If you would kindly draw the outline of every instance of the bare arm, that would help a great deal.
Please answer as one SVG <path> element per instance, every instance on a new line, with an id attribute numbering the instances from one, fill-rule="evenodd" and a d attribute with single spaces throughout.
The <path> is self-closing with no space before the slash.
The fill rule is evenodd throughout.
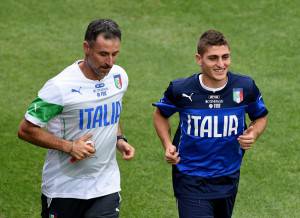
<path id="1" fill-rule="evenodd" d="M 154 126 L 163 146 L 165 150 L 165 158 L 168 163 L 173 164 L 177 164 L 180 160 L 180 158 L 178 152 L 176 152 L 176 148 L 172 143 L 170 133 L 170 125 L 168 119 L 161 115 L 160 111 L 156 107 L 153 117 Z"/>
<path id="2" fill-rule="evenodd" d="M 96 150 L 89 144 L 84 143 L 91 138 L 91 135 L 85 135 L 74 141 L 70 141 L 63 139 L 59 138 L 42 128 L 38 126 L 33 124 L 25 119 L 23 119 L 20 124 L 18 133 L 18 137 L 24 140 L 41 147 L 58 150 L 63 152 L 68 153 L 75 158 L 81 160 L 87 157 L 92 155 Z"/>
<path id="3" fill-rule="evenodd" d="M 263 132 L 265 129 L 267 125 L 267 116 L 264 116 L 253 121 L 249 126 L 244 132 L 242 136 L 241 134 L 238 138 L 238 140 L 242 148 L 246 150 L 250 149 L 255 142 Z"/>
<path id="4" fill-rule="evenodd" d="M 129 143 L 122 139 L 118 139 L 120 140 L 117 140 L 117 145 L 116 143 L 117 148 L 122 155 L 123 159 L 126 160 L 130 160 L 134 157 L 135 153 L 135 151 L 134 147 L 129 144 Z M 118 125 L 118 130 L 117 134 L 118 136 L 122 135 L 122 131 L 119 123 Z"/>

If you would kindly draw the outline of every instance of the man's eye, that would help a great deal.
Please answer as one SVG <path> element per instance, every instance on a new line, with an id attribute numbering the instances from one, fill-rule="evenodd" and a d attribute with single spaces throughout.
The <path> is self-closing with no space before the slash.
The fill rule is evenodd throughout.
<path id="1" fill-rule="evenodd" d="M 101 56 L 107 56 L 107 53 L 103 52 L 97 53 Z"/>
<path id="2" fill-rule="evenodd" d="M 215 57 L 209 57 L 208 59 L 213 61 L 214 60 L 218 59 Z"/>

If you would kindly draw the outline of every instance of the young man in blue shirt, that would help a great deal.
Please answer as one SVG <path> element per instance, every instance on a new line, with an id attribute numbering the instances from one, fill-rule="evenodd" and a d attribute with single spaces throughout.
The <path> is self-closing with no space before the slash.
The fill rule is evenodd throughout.
<path id="1" fill-rule="evenodd" d="M 214 30 L 208 30 L 200 37 L 197 48 L 196 61 L 202 71 L 187 78 L 172 81 L 160 101 L 154 104 L 157 108 L 154 113 L 154 122 L 155 128 L 165 150 L 165 158 L 167 162 L 173 165 L 173 187 L 178 206 L 179 218 L 209 217 L 222 218 L 231 217 L 237 192 L 242 159 L 246 150 L 250 149 L 266 126 L 268 113 L 259 90 L 255 84 L 254 80 L 247 76 L 235 74 L 229 71 L 231 60 L 229 43 L 221 32 Z M 170 136 L 170 126 L 167 118 L 177 112 L 179 113 L 180 121 L 172 143 Z M 246 112 L 252 122 L 247 127 L 246 122 Z"/>

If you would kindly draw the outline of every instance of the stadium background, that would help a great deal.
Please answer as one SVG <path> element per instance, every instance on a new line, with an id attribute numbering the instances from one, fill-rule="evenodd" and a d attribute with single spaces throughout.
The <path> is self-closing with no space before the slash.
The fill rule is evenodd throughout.
<path id="1" fill-rule="evenodd" d="M 17 138 L 18 125 L 27 107 L 46 80 L 55 75 L 68 65 L 82 57 L 82 42 L 86 26 L 93 18 L 112 18 L 120 24 L 123 32 L 122 50 L 117 63 L 127 70 L 130 80 L 130 86 L 124 100 L 124 110 L 121 118 L 124 130 L 131 143 L 136 147 L 136 157 L 132 162 L 119 161 L 122 175 L 122 201 L 121 217 L 128 218 L 166 218 L 177 217 L 176 208 L 171 186 L 170 167 L 163 161 L 163 152 L 152 125 L 152 103 L 158 100 L 170 81 L 175 78 L 187 76 L 199 70 L 194 58 L 197 39 L 203 31 L 212 28 L 222 31 L 230 40 L 232 52 L 232 70 L 252 76 L 260 88 L 270 112 L 268 129 L 251 150 L 245 155 L 238 196 L 233 217 L 300 217 L 300 181 L 299 91 L 300 5 L 299 1 L 266 0 L 198 1 L 194 0 L 186 1 L 152 0 L 134 1 L 114 0 L 110 1 L 96 0 L 84 1 L 74 0 L 58 1 L 30 0 L 26 1 L 8 0 L 1 0 L 0 5 L 0 115 L 0 218 L 14 218 L 39 217 L 40 209 L 40 194 L 41 170 L 46 150 L 28 144 Z M 174 118 L 172 122 L 174 128 L 178 118 Z"/>

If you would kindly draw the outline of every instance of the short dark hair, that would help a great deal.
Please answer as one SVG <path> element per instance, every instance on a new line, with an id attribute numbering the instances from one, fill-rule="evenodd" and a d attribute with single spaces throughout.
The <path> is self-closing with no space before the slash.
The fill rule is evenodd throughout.
<path id="1" fill-rule="evenodd" d="M 213 46 L 218 46 L 225 45 L 229 47 L 229 44 L 224 35 L 220 32 L 216 30 L 210 29 L 202 34 L 199 39 L 197 47 L 197 50 L 198 54 L 203 55 L 206 51 L 208 47 Z"/>
<path id="2" fill-rule="evenodd" d="M 118 38 L 121 42 L 121 31 L 117 23 L 114 21 L 110 19 L 97 19 L 92 21 L 91 21 L 88 26 L 86 31 L 84 40 L 90 43 L 94 42 L 100 33 L 101 34 L 103 35 L 105 39 L 109 39 Z"/>

